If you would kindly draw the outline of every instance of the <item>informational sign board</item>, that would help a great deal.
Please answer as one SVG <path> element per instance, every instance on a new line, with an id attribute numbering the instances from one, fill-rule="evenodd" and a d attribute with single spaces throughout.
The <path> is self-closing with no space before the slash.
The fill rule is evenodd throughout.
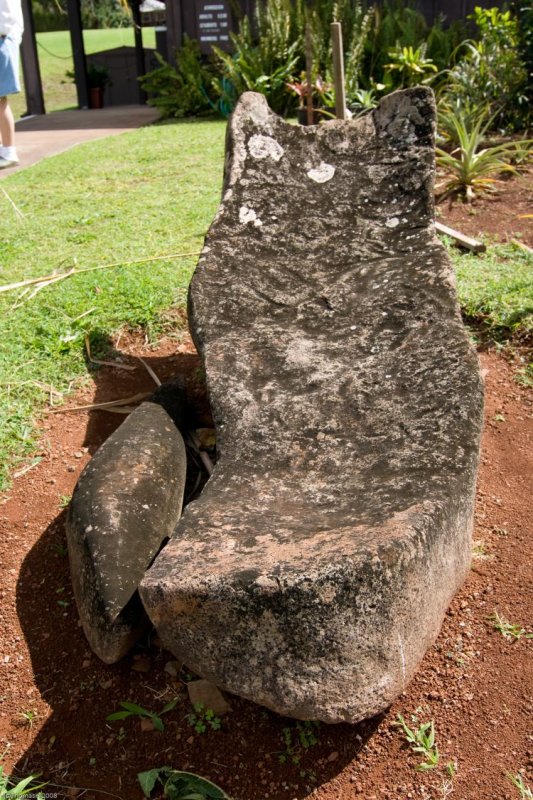
<path id="1" fill-rule="evenodd" d="M 231 45 L 229 34 L 232 29 L 232 19 L 229 4 L 226 0 L 195 0 L 197 37 L 202 53 L 211 53 L 213 44 L 224 50 L 229 50 Z"/>

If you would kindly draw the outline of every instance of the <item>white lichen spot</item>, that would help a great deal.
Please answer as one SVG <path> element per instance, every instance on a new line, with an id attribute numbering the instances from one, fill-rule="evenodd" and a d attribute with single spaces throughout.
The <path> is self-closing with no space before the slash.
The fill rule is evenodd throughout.
<path id="1" fill-rule="evenodd" d="M 307 176 L 312 180 L 318 183 L 324 183 L 332 179 L 335 173 L 335 167 L 331 165 L 324 162 L 321 162 L 319 166 L 315 168 L 311 169 L 307 172 Z"/>
<path id="2" fill-rule="evenodd" d="M 284 151 L 280 144 L 272 137 L 259 134 L 255 134 L 248 140 L 248 149 L 251 156 L 256 159 L 261 160 L 268 158 L 270 158 L 277 162 L 282 158 Z"/>
<path id="3" fill-rule="evenodd" d="M 245 225 L 251 223 L 256 227 L 260 227 L 262 225 L 262 221 L 257 217 L 256 212 L 252 209 L 246 206 L 242 206 L 239 211 L 239 222 Z"/>
<path id="4" fill-rule="evenodd" d="M 390 228 L 394 228 L 399 225 L 400 221 L 397 217 L 393 217 L 386 221 L 385 225 Z"/>

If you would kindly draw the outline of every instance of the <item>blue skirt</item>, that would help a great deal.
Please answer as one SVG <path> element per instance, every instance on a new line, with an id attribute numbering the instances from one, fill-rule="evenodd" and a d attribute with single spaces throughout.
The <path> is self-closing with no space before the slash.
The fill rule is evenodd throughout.
<path id="1" fill-rule="evenodd" d="M 0 36 L 0 97 L 20 92 L 19 69 L 19 45 L 12 40 L 9 36 Z"/>

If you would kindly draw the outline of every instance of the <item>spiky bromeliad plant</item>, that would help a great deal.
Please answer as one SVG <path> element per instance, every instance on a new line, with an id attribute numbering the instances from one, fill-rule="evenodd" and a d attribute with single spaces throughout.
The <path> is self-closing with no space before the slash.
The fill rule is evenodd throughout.
<path id="1" fill-rule="evenodd" d="M 439 147 L 436 148 L 436 164 L 448 174 L 442 186 L 442 196 L 453 194 L 463 195 L 467 202 L 471 202 L 475 195 L 493 190 L 497 176 L 505 172 L 518 173 L 516 163 L 522 163 L 529 158 L 532 152 L 533 140 L 508 141 L 488 147 L 482 148 L 486 133 L 493 121 L 485 111 L 469 122 L 467 118 L 459 114 L 448 111 L 441 120 L 441 127 L 448 130 L 452 141 L 459 143 L 450 153 Z"/>

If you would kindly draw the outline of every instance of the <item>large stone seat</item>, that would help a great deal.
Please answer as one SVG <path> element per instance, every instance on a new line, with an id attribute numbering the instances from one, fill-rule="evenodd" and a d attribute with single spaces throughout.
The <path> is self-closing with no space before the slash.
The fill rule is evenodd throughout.
<path id="1" fill-rule="evenodd" d="M 482 411 L 482 387 L 477 361 L 460 319 L 449 259 L 435 235 L 433 221 L 434 105 L 431 91 L 421 87 L 388 96 L 365 118 L 305 128 L 289 125 L 272 113 L 260 95 L 244 94 L 229 124 L 224 193 L 190 288 L 190 326 L 204 361 L 217 436 L 218 464 L 201 497 L 187 508 L 171 539 L 142 580 L 140 591 L 145 608 L 166 645 L 194 671 L 225 689 L 292 717 L 353 722 L 383 710 L 403 689 L 438 633 L 446 607 L 469 569 L 471 528 Z"/>

